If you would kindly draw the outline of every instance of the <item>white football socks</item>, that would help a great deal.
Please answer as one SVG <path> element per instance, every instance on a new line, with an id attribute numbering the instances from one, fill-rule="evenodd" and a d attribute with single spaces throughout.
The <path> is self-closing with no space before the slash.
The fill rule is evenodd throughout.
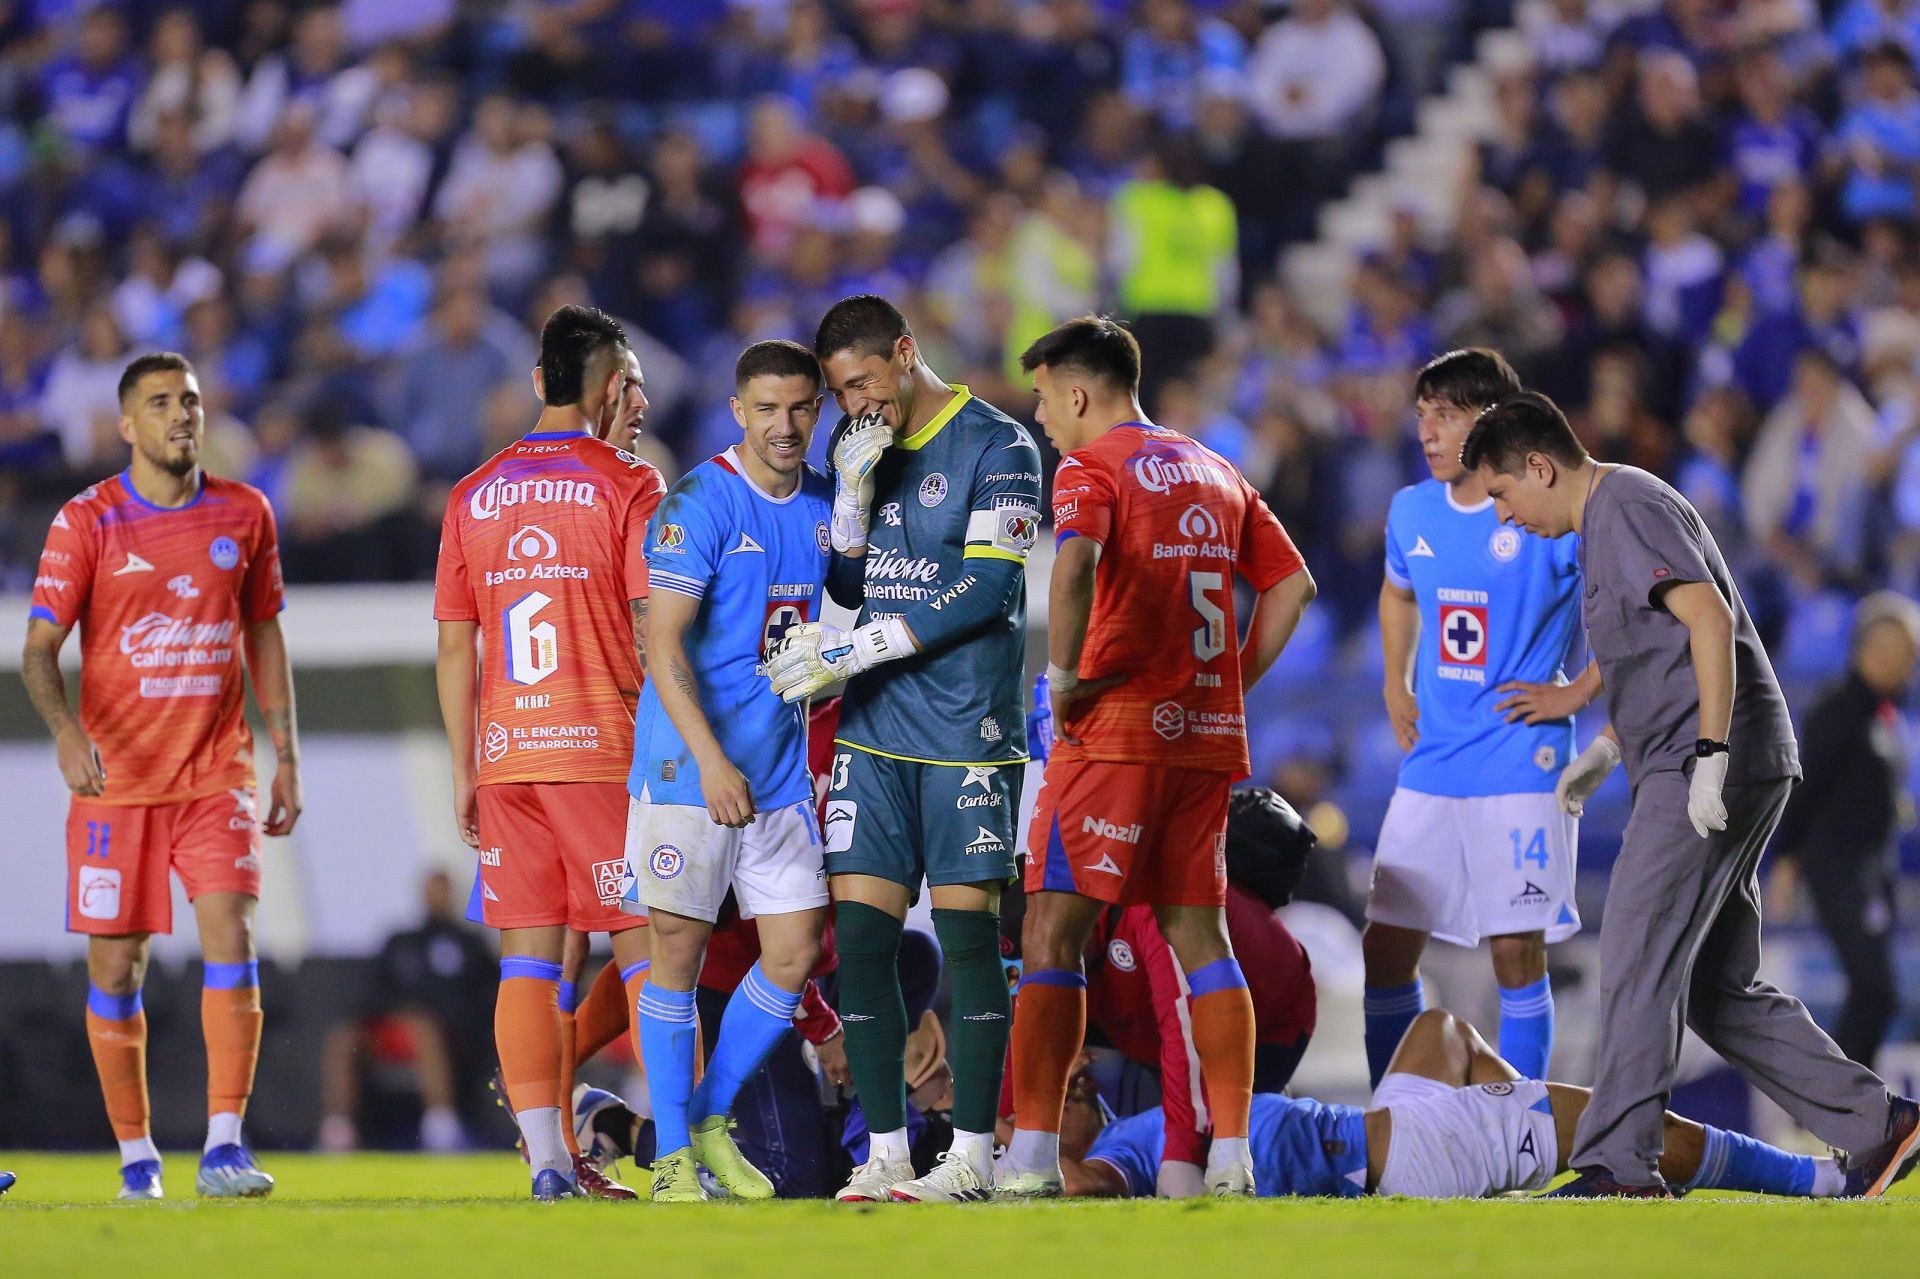
<path id="1" fill-rule="evenodd" d="M 230 1144 L 239 1145 L 242 1141 L 242 1116 L 234 1112 L 221 1112 L 209 1116 L 208 1129 L 204 1151 L 210 1152 L 218 1146 Z"/>
<path id="2" fill-rule="evenodd" d="M 525 1143 L 532 1173 L 548 1170 L 559 1171 L 571 1181 L 573 1174 L 572 1158 L 565 1143 L 558 1106 L 531 1108 L 514 1113 Z"/>
<path id="3" fill-rule="evenodd" d="M 994 1133 L 977 1133 L 955 1128 L 950 1149 L 965 1158 L 982 1181 L 990 1185 L 992 1181 L 994 1142 Z"/>
<path id="4" fill-rule="evenodd" d="M 146 1160 L 160 1160 L 161 1155 L 149 1134 L 140 1138 L 118 1141 L 122 1167 Z"/>
<path id="5" fill-rule="evenodd" d="M 870 1134 L 869 1158 L 883 1158 L 890 1161 L 906 1162 L 910 1160 L 910 1150 L 906 1127 L 901 1127 L 887 1132 Z"/>
<path id="6" fill-rule="evenodd" d="M 1058 1174 L 1060 1162 L 1060 1138 L 1058 1133 L 1025 1130 L 1015 1128 L 1005 1156 L 1008 1166 L 1024 1172 Z"/>

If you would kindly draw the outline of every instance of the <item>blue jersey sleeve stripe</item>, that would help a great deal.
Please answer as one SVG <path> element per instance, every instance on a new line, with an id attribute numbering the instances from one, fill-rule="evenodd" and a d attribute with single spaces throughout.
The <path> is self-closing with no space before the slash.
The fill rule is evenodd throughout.
<path id="1" fill-rule="evenodd" d="M 52 611 L 44 606 L 35 605 L 29 609 L 29 618 L 44 620 L 55 625 L 59 624 L 58 619 Z"/>
<path id="2" fill-rule="evenodd" d="M 1404 590 L 1413 590 L 1413 583 L 1411 579 L 1397 569 L 1391 557 L 1385 560 L 1384 566 L 1386 579 L 1395 586 Z"/>

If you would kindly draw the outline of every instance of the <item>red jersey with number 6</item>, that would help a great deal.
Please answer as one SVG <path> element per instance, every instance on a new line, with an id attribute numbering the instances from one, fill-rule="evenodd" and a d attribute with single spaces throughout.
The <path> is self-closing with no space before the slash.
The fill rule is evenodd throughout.
<path id="1" fill-rule="evenodd" d="M 628 601 L 647 595 L 644 529 L 666 488 L 657 469 L 636 456 L 580 431 L 527 434 L 453 486 L 443 524 L 435 587 L 435 619 L 480 624 L 479 781 L 482 785 L 517 782 L 624 782 L 632 760 L 634 712 L 642 681 Z"/>
<path id="2" fill-rule="evenodd" d="M 1275 516 L 1232 464 L 1182 433 L 1131 423 L 1064 457 L 1055 476 L 1053 510 L 1058 542 L 1085 536 L 1101 544 L 1092 612 L 1078 671 L 1083 681 L 1119 674 L 1124 681 L 1077 705 L 1060 728 L 1082 742 L 1077 748 L 1056 737 L 1055 758 L 1160 764 L 1247 777 L 1249 769 L 1233 580 L 1236 574 L 1262 592 L 1304 568 L 1303 559 Z"/>
<path id="3" fill-rule="evenodd" d="M 80 627 L 80 721 L 100 752 L 107 780 L 98 804 L 159 805 L 201 798 L 253 785 L 252 737 L 243 714 L 245 626 L 275 617 L 284 604 L 275 522 L 264 494 L 243 483 L 205 475 L 198 496 L 180 508 L 159 508 L 140 498 L 124 473 L 87 488 L 64 506 L 52 521 L 35 579 L 30 616 L 64 627 Z"/>

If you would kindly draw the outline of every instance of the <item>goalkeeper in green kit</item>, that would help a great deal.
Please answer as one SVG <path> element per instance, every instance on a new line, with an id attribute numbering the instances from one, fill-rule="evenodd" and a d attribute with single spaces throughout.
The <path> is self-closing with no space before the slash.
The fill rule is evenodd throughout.
<path id="1" fill-rule="evenodd" d="M 830 437 L 830 467 L 836 482 L 828 591 L 837 602 L 860 610 L 854 631 L 813 623 L 791 628 L 768 668 L 774 690 L 793 702 L 847 679 L 823 828 L 840 963 L 840 1006 L 849 1064 L 871 1136 L 868 1157 L 837 1197 L 842 1201 L 969 1202 L 990 1198 L 994 1127 L 1009 1029 L 1009 995 L 999 956 L 999 887 L 1012 876 L 1021 771 L 1027 759 L 1024 710 L 1025 562 L 1040 526 L 1040 458 L 1025 428 L 929 369 L 901 312 L 882 298 L 864 294 L 837 303 L 820 322 L 814 349 L 845 418 Z M 903 1062 L 907 1025 L 895 963 L 904 919 L 924 880 L 954 993 L 949 1050 L 954 1078 L 954 1143 L 929 1175 L 915 1178 L 906 1140 Z"/>

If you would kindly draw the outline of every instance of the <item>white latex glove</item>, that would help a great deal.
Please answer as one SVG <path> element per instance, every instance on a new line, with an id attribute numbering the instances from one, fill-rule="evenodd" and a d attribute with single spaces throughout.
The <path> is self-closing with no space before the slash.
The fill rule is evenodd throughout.
<path id="1" fill-rule="evenodd" d="M 904 622 L 898 618 L 890 618 L 846 631 L 825 623 L 805 623 L 788 628 L 781 646 L 768 661 L 767 672 L 773 691 L 789 703 L 799 702 L 828 686 L 885 662 L 906 656 L 916 651 Z"/>
<path id="2" fill-rule="evenodd" d="M 1731 758 L 1724 751 L 1712 755 L 1696 757 L 1689 791 L 1688 816 L 1696 832 L 1704 839 L 1714 832 L 1726 831 L 1728 816 L 1722 793 Z"/>
<path id="3" fill-rule="evenodd" d="M 1601 734 L 1561 772 L 1554 791 L 1556 801 L 1563 812 L 1577 818 L 1583 815 L 1585 802 L 1592 796 L 1621 761 L 1621 755 L 1617 744 L 1609 735 Z"/>
<path id="4" fill-rule="evenodd" d="M 1199 1165 L 1177 1160 L 1168 1160 L 1161 1164 L 1157 1175 L 1156 1194 L 1159 1199 L 1182 1199 L 1200 1197 L 1205 1191 L 1203 1172 Z"/>
<path id="5" fill-rule="evenodd" d="M 874 490 L 873 472 L 884 453 L 894 443 L 893 432 L 879 413 L 870 413 L 853 420 L 833 449 L 832 460 L 836 477 L 836 490 L 830 526 L 831 548 L 844 554 L 863 549 L 867 543 Z"/>

